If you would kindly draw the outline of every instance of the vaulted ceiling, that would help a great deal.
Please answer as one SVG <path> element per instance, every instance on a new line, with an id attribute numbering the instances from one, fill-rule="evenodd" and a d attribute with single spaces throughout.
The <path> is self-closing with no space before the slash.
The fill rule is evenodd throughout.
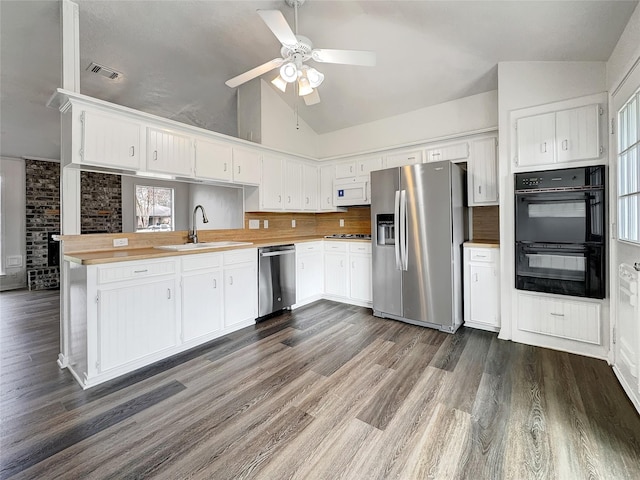
<path id="1" fill-rule="evenodd" d="M 325 82 L 318 88 L 322 103 L 307 107 L 290 91 L 280 96 L 291 105 L 298 104 L 299 115 L 319 134 L 341 129 L 497 88 L 497 63 L 501 61 L 607 61 L 638 1 L 337 1 L 307 0 L 299 9 L 299 33 L 311 38 L 315 47 L 376 51 L 376 67 L 320 64 L 314 65 L 325 74 Z M 80 36 L 81 93 L 229 135 L 237 134 L 236 89 L 227 88 L 224 81 L 280 55 L 280 44 L 255 11 L 259 9 L 280 9 L 293 27 L 293 10 L 281 0 L 213 1 L 149 1 L 79 0 Z M 1 1 L 0 6 L 1 132 L 0 155 L 59 158 L 59 113 L 44 106 L 60 82 L 60 17 L 58 1 Z M 93 61 L 124 73 L 122 78 L 114 81 L 84 70 Z M 262 77 L 271 81 L 276 71 Z"/>

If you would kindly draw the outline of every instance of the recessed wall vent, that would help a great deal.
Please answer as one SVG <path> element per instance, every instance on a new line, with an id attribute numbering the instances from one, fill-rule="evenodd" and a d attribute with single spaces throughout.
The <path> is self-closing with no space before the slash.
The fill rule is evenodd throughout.
<path id="1" fill-rule="evenodd" d="M 113 80 L 123 77 L 123 74 L 112 69 L 108 67 L 92 62 L 86 69 L 86 70 Z"/>

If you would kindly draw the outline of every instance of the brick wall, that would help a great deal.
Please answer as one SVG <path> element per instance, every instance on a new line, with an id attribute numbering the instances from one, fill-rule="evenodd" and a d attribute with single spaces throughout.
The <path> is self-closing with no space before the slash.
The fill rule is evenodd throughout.
<path id="1" fill-rule="evenodd" d="M 59 286 L 59 271 L 57 267 L 48 267 L 48 248 L 47 233 L 51 232 L 60 233 L 60 163 L 32 160 L 26 159 L 25 164 L 26 220 L 26 265 L 29 289 L 38 289 L 55 288 Z"/>
<path id="2" fill-rule="evenodd" d="M 120 175 L 106 174 L 82 171 L 81 176 L 81 234 L 98 233 L 120 233 L 122 229 L 122 180 Z"/>

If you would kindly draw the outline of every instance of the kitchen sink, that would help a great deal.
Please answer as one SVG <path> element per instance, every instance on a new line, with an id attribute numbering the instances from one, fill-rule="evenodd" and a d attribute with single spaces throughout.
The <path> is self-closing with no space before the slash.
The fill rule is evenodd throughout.
<path id="1" fill-rule="evenodd" d="M 186 251 L 200 249 L 231 247 L 236 246 L 251 245 L 252 242 L 224 241 L 219 241 L 217 242 L 208 242 L 190 243 L 171 245 L 155 246 L 154 248 L 167 250 L 178 251 Z"/>

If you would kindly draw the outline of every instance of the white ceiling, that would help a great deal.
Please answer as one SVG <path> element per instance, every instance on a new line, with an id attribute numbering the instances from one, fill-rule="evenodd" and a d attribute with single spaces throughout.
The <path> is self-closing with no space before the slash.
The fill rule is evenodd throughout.
<path id="1" fill-rule="evenodd" d="M 318 48 L 375 50 L 378 62 L 376 67 L 316 64 L 327 77 L 319 89 L 322 103 L 308 107 L 299 101 L 299 115 L 318 133 L 325 133 L 497 88 L 497 63 L 501 61 L 607 61 L 638 1 L 336 1 L 308 0 L 299 10 L 299 33 L 309 37 Z M 280 9 L 293 27 L 293 10 L 281 0 L 257 1 L 149 1 L 79 0 L 80 19 L 81 93 L 229 135 L 236 135 L 236 91 L 223 84 L 226 80 L 278 56 L 280 45 L 255 11 L 259 9 Z M 59 121 L 57 112 L 44 106 L 60 83 L 59 8 L 58 1 L 1 1 L 0 6 L 0 123 L 1 132 L 0 155 L 59 158 Z M 124 73 L 124 78 L 114 82 L 84 70 L 92 60 Z M 291 92 L 282 95 L 291 105 L 298 100 Z M 269 80 L 275 76 L 273 72 L 263 77 Z"/>

